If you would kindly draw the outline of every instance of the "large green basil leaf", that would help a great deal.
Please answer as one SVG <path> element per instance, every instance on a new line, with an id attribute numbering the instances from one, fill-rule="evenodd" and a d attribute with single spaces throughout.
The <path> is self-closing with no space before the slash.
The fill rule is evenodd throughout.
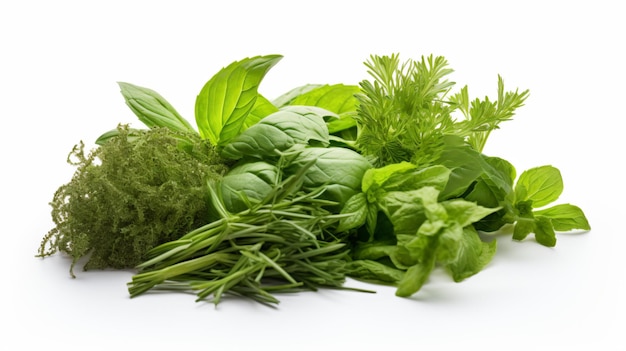
<path id="1" fill-rule="evenodd" d="M 326 148 L 316 147 L 310 147 L 302 150 L 298 156 L 287 169 L 288 172 L 294 173 L 312 160 L 316 160 L 313 164 L 306 172 L 304 177 L 303 188 L 310 190 L 323 186 L 325 189 L 321 197 L 328 200 L 336 201 L 341 208 L 353 196 L 360 191 L 362 177 L 367 170 L 372 167 L 366 158 L 353 150 L 339 147 L 330 147 Z"/>
<path id="2" fill-rule="evenodd" d="M 310 91 L 318 88 L 324 86 L 320 84 L 307 84 L 302 86 L 294 88 L 278 97 L 271 102 L 279 108 L 292 104 L 290 103 L 297 97 Z"/>
<path id="3" fill-rule="evenodd" d="M 258 95 L 255 104 L 252 109 L 248 114 L 242 126 L 242 131 L 243 131 L 256 124 L 262 119 L 267 116 L 278 111 L 278 108 L 274 105 L 271 102 L 261 95 Z"/>
<path id="4" fill-rule="evenodd" d="M 240 159 L 244 157 L 254 157 L 262 159 L 278 157 L 280 152 L 288 149 L 297 144 L 306 145 L 313 142 L 325 146 L 329 144 L 329 133 L 322 116 L 333 113 L 320 108 L 303 106 L 293 106 L 269 115 L 247 129 L 230 141 L 221 152 L 223 157 L 231 159 Z"/>
<path id="5" fill-rule="evenodd" d="M 262 161 L 256 162 L 246 162 L 232 168 L 221 180 L 221 195 L 225 206 L 228 211 L 232 213 L 236 213 L 249 208 L 251 203 L 262 200 L 272 191 L 274 185 L 278 183 L 279 179 L 279 172 L 276 166 Z"/>
<path id="6" fill-rule="evenodd" d="M 358 101 L 354 95 L 360 92 L 360 87 L 353 85 L 336 84 L 334 85 L 324 85 L 311 90 L 299 95 L 289 102 L 289 105 L 303 105 L 320 107 L 340 115 L 348 113 L 356 113 Z"/>
<path id="7" fill-rule="evenodd" d="M 258 95 L 258 86 L 266 74 L 282 57 L 281 55 L 269 55 L 249 58 L 234 62 L 221 70 L 216 74 L 204 85 L 196 99 L 195 110 L 196 121 L 200 134 L 204 139 L 208 139 L 215 145 L 223 145 L 240 133 L 250 111 L 254 108 Z"/>

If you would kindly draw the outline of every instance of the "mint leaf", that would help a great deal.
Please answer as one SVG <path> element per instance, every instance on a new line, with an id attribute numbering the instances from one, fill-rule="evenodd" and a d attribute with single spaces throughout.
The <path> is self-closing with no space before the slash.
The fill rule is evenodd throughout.
<path id="1" fill-rule="evenodd" d="M 420 290 L 434 268 L 435 264 L 434 255 L 429 255 L 425 260 L 407 269 L 402 279 L 398 284 L 396 292 L 396 296 L 403 297 L 408 297 Z"/>
<path id="2" fill-rule="evenodd" d="M 355 260 L 347 264 L 346 268 L 350 276 L 363 280 L 375 282 L 390 283 L 398 283 L 403 277 L 406 272 L 373 260 Z"/>
<path id="3" fill-rule="evenodd" d="M 515 188 L 515 195 L 516 201 L 522 201 L 531 200 L 533 208 L 539 208 L 549 204 L 557 200 L 563 191 L 563 182 L 560 172 L 557 168 L 550 166 L 542 166 L 529 169 L 522 173 L 517 181 Z"/>
<path id="4" fill-rule="evenodd" d="M 539 243 L 543 245 L 548 247 L 552 247 L 556 245 L 556 235 L 552 224 L 549 218 L 541 216 L 536 216 L 535 219 L 534 226 L 535 240 Z"/>
<path id="5" fill-rule="evenodd" d="M 555 231 L 568 231 L 578 229 L 585 230 L 589 230 L 591 229 L 588 221 L 582 210 L 578 207 L 570 204 L 561 204 L 546 209 L 540 210 L 534 212 L 535 215 L 550 218 Z"/>
<path id="6" fill-rule="evenodd" d="M 231 139 L 239 134 L 249 113 L 255 105 L 258 95 L 258 87 L 265 75 L 283 56 L 277 55 L 268 55 L 249 58 L 234 62 L 222 69 L 205 84 L 197 97 L 195 107 L 195 116 L 200 134 L 204 139 L 208 139 L 215 145 L 223 145 Z"/>
<path id="7" fill-rule="evenodd" d="M 459 251 L 456 260 L 446 265 L 446 269 L 450 272 L 454 281 L 459 282 L 481 271 L 492 259 L 496 251 L 496 241 L 494 240 L 488 243 L 482 242 L 476 230 L 470 226 L 463 229 L 463 235 L 458 246 Z"/>
<path id="8" fill-rule="evenodd" d="M 360 227 L 365 224 L 369 213 L 368 204 L 364 193 L 357 193 L 351 197 L 345 204 L 340 213 L 343 215 L 350 215 L 341 219 L 336 232 L 341 232 Z"/>

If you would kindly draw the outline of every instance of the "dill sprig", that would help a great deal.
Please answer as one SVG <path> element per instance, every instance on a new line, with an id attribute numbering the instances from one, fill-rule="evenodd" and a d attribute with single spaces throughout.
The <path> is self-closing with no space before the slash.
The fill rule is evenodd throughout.
<path id="1" fill-rule="evenodd" d="M 361 93 L 356 95 L 359 102 L 356 118 L 359 129 L 356 145 L 362 153 L 372 158 L 376 166 L 382 166 L 403 161 L 408 161 L 418 164 L 427 164 L 437 157 L 444 135 L 459 135 L 477 150 L 482 151 L 489 133 L 498 127 L 501 122 L 511 119 L 516 108 L 521 107 L 529 92 L 505 92 L 502 77 L 498 78 L 498 98 L 493 102 L 487 97 L 470 101 L 467 86 L 454 95 L 449 96 L 451 88 L 456 84 L 446 79 L 453 71 L 444 57 L 431 55 L 416 61 L 410 60 L 401 62 L 397 53 L 389 56 L 372 56 L 365 64 L 372 79 L 360 82 Z M 458 120 L 456 111 L 460 111 L 464 119 Z"/>

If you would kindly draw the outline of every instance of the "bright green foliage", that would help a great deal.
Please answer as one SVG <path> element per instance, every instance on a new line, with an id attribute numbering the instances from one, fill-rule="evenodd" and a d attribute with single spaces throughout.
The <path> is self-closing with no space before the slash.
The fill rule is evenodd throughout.
<path id="1" fill-rule="evenodd" d="M 258 96 L 258 87 L 265 74 L 283 57 L 279 55 L 270 55 L 268 56 L 258 56 L 237 61 L 222 69 L 208 81 L 197 96 L 195 108 L 195 115 L 200 134 L 204 138 L 209 140 L 215 145 L 223 145 L 241 132 L 243 127 L 246 123 L 246 119 L 255 106 Z"/>
<path id="2" fill-rule="evenodd" d="M 150 128 L 157 127 L 166 127 L 173 130 L 183 132 L 193 132 L 194 130 L 187 120 L 182 117 L 161 95 L 150 89 L 123 82 L 118 82 L 122 94 L 128 106 L 143 123 Z"/>
<path id="3" fill-rule="evenodd" d="M 475 150 L 481 151 L 490 132 L 498 127 L 499 123 L 511 119 L 516 108 L 521 107 L 529 92 L 505 92 L 502 79 L 498 79 L 498 100 L 493 102 L 486 98 L 482 101 L 477 99 L 470 104 L 467 87 L 452 97 L 447 96 L 454 83 L 445 78 L 454 71 L 448 67 L 448 62 L 442 57 L 423 57 L 418 61 L 409 60 L 401 64 L 398 54 L 389 56 L 373 56 L 365 63 L 374 81 L 365 80 L 360 84 L 362 91 L 357 97 L 359 101 L 358 114 L 355 118 L 359 125 L 359 133 L 356 146 L 365 154 L 374 157 L 376 166 L 380 166 L 403 161 L 411 161 L 417 164 L 430 163 L 441 146 L 443 137 L 447 135 L 456 135 L 469 142 Z M 466 119 L 458 121 L 453 114 L 459 109 Z"/>
<path id="4" fill-rule="evenodd" d="M 298 144 L 306 145 L 312 143 L 324 146 L 329 145 L 329 133 L 323 117 L 332 113 L 320 108 L 300 106 L 292 106 L 283 109 L 264 118 L 232 139 L 223 149 L 221 153 L 225 158 L 237 160 L 245 157 L 264 158 L 278 158 L 280 153 Z"/>
<path id="5" fill-rule="evenodd" d="M 271 101 L 257 92 L 264 75 L 281 59 L 280 55 L 257 56 L 230 63 L 208 80 L 197 96 L 195 107 L 196 132 L 159 93 L 127 83 L 119 83 L 126 103 L 149 130 L 117 128 L 105 133 L 95 142 L 101 146 L 86 157 L 81 146 L 73 151 L 78 169 L 73 181 L 58 190 L 52 203 L 56 227 L 45 237 L 40 250 L 41 257 L 61 250 L 77 259 L 93 253 L 85 268 L 138 266 L 139 272 L 128 285 L 132 297 L 152 289 L 193 290 L 201 301 L 211 296 L 217 304 L 226 293 L 249 297 L 266 304 L 279 302 L 272 293 L 322 287 L 341 287 L 346 276 L 396 286 L 397 296 L 411 296 L 421 289 L 434 269 L 444 268 L 457 283 L 481 271 L 496 253 L 496 242 L 483 235 L 512 225 L 514 240 L 522 240 L 532 234 L 538 243 L 554 247 L 558 231 L 587 230 L 591 228 L 581 208 L 570 204 L 551 205 L 564 192 L 560 171 L 552 166 L 533 167 L 517 177 L 515 166 L 505 159 L 482 153 L 489 135 L 505 121 L 511 120 L 530 94 L 526 91 L 505 91 L 503 79 L 498 75 L 497 98 L 470 99 L 467 85 L 454 94 L 447 59 L 433 55 L 401 62 L 397 54 L 371 57 L 365 64 L 371 78 L 356 85 L 309 84 L 295 88 Z"/>
<path id="6" fill-rule="evenodd" d="M 211 223 L 193 230 L 179 239 L 159 246 L 150 251 L 149 259 L 138 266 L 140 271 L 129 284 L 129 293 L 134 297 L 154 288 L 195 291 L 200 301 L 211 297 L 216 305 L 225 294 L 234 294 L 250 298 L 263 303 L 278 303 L 275 293 L 317 289 L 321 287 L 340 288 L 344 282 L 349 253 L 345 244 L 333 234 L 340 216 L 325 209 L 327 202 L 316 198 L 324 188 L 303 192 L 299 187 L 306 172 L 305 166 L 297 174 L 282 179 L 263 200 L 238 213 L 229 213 L 216 190 L 220 187 L 219 182 L 210 188 L 211 204 L 218 209 L 221 217 Z"/>
<path id="7" fill-rule="evenodd" d="M 354 253 L 355 262 L 350 265 L 353 269 L 349 274 L 362 279 L 397 284 L 397 296 L 410 296 L 419 290 L 437 264 L 445 266 L 455 281 L 460 281 L 480 271 L 491 259 L 495 251 L 495 242 L 483 243 L 472 225 L 500 208 L 487 208 L 459 198 L 441 201 L 440 193 L 445 187 L 451 173 L 446 167 L 436 166 L 420 169 L 408 163 L 399 163 L 380 168 L 368 170 L 363 177 L 363 192 L 352 197 L 341 212 L 347 215 L 340 225 L 341 229 L 357 228 L 366 223 L 369 234 L 363 242 L 357 244 Z M 381 215 L 390 222 L 393 234 L 384 236 L 379 232 L 383 230 L 376 222 Z M 396 281 L 390 281 L 390 277 L 396 277 Z"/>
<path id="8" fill-rule="evenodd" d="M 556 242 L 556 235 L 555 231 L 590 230 L 590 226 L 583 212 L 576 206 L 569 204 L 563 204 L 540 210 L 535 210 L 543 207 L 557 200 L 563 191 L 563 182 L 559 170 L 551 166 L 543 166 L 530 169 L 521 174 L 515 186 L 515 194 L 514 217 L 516 221 L 513 236 L 514 240 L 522 240 L 534 232 L 536 241 L 545 246 L 554 246 Z"/>

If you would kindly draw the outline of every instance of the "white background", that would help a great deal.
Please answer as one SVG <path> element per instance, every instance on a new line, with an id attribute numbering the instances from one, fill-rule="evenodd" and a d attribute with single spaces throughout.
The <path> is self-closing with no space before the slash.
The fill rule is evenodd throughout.
<path id="1" fill-rule="evenodd" d="M 71 350 L 155 350 L 197 348 L 217 350 L 311 350 L 316 349 L 385 350 L 394 348 L 443 350 L 462 348 L 490 350 L 563 350 L 567 349 L 626 350 L 626 343 L 620 335 L 626 325 L 624 202 L 623 145 L 625 92 L 624 13 L 618 1 L 333 1 L 320 0 L 307 2 L 285 1 L 170 1 L 3 1 L 0 7 L 0 118 L 2 253 L 0 257 L 0 349 L 31 350 L 37 347 Z M 81 272 L 71 280 L 68 259 L 58 255 L 44 260 L 34 257 L 41 238 L 52 226 L 48 203 L 57 187 L 69 180 L 74 169 L 65 163 L 66 154 L 81 139 L 91 146 L 95 137 L 119 124 L 137 121 L 125 105 L 115 82 L 124 81 L 155 89 L 192 122 L 195 97 L 204 83 L 223 66 L 247 56 L 281 53 L 285 57 L 267 75 L 259 90 L 270 99 L 306 83 L 357 83 L 368 76 L 362 63 L 372 54 L 397 53 L 407 59 L 432 54 L 446 56 L 455 72 L 452 77 L 460 86 L 468 84 L 471 97 L 495 96 L 498 73 L 504 77 L 506 88 L 531 89 L 530 97 L 513 120 L 491 135 L 485 153 L 509 159 L 520 170 L 549 163 L 561 169 L 566 186 L 560 202 L 571 202 L 583 208 L 593 227 L 589 233 L 559 234 L 556 248 L 544 248 L 530 239 L 520 243 L 501 236 L 495 260 L 482 272 L 458 284 L 438 272 L 414 298 L 396 298 L 392 289 L 349 281 L 347 285 L 376 289 L 376 295 L 334 290 L 283 296 L 277 309 L 230 298 L 218 306 L 195 302 L 191 294 L 149 294 L 130 300 L 125 287 L 133 272 Z"/>

